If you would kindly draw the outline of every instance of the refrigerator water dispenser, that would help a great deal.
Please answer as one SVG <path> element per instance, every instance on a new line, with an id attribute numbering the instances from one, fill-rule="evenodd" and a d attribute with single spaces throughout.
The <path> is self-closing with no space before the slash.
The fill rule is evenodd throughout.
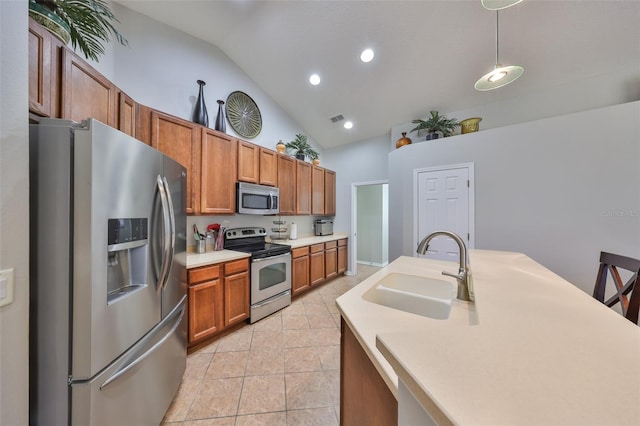
<path id="1" fill-rule="evenodd" d="M 110 304 L 147 286 L 148 254 L 148 225 L 147 218 L 129 218 L 125 219 L 108 219 L 107 278 L 107 303 Z"/>

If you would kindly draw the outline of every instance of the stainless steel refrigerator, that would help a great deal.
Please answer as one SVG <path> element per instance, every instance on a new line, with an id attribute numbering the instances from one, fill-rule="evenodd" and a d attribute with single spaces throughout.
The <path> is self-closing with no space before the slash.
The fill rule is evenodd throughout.
<path id="1" fill-rule="evenodd" d="M 182 166 L 153 148 L 93 119 L 77 123 L 65 120 L 45 119 L 30 129 L 30 425 L 159 425 L 179 386 L 186 364 L 186 224 L 185 205 L 186 171 Z"/>

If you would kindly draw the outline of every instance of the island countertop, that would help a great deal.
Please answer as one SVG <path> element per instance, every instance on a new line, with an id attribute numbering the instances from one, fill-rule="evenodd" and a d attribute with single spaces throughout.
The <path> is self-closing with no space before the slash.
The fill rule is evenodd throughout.
<path id="1" fill-rule="evenodd" d="M 449 320 L 436 320 L 389 308 L 365 301 L 361 296 L 386 275 L 393 272 L 444 279 L 455 285 L 455 280 L 440 275 L 441 271 L 457 271 L 457 264 L 402 256 L 336 300 L 336 304 L 343 317 L 389 387 L 397 396 L 398 375 L 414 396 L 438 424 L 538 424 L 542 425 L 593 424 L 640 424 L 640 328 L 565 280 L 520 253 L 470 250 L 470 259 L 476 299 L 475 304 L 454 300 Z"/>

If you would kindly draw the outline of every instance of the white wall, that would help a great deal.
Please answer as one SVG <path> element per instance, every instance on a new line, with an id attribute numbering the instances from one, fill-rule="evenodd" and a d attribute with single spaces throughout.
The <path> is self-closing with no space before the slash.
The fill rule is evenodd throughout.
<path id="1" fill-rule="evenodd" d="M 114 83 L 139 103 L 169 113 L 187 120 L 191 119 L 194 103 L 198 94 L 197 80 L 205 80 L 204 96 L 209 116 L 209 127 L 213 129 L 218 108 L 217 99 L 226 100 L 230 93 L 237 90 L 245 92 L 254 99 L 261 112 L 262 120 L 262 132 L 250 142 L 275 150 L 276 143 L 280 140 L 288 142 L 294 139 L 297 133 L 307 134 L 310 142 L 322 156 L 323 151 L 301 127 L 218 48 L 118 4 L 112 4 L 114 12 L 120 21 L 119 30 L 128 39 L 129 47 L 115 45 L 115 68 Z M 231 135 L 238 136 L 227 122 L 226 132 Z"/>
<path id="2" fill-rule="evenodd" d="M 476 248 L 518 251 L 523 252 L 587 292 L 592 292 L 600 251 L 609 251 L 633 257 L 640 257 L 640 176 L 637 172 L 640 158 L 640 101 L 457 136 L 438 141 L 413 144 L 389 153 L 390 213 L 390 259 L 413 254 L 413 221 L 412 170 L 421 167 L 471 162 L 475 163 L 475 212 Z"/>
<path id="3" fill-rule="evenodd" d="M 373 182 L 387 179 L 388 134 L 376 138 L 326 150 L 324 155 L 323 166 L 336 171 L 336 215 L 333 228 L 342 232 L 350 232 L 351 202 L 351 184 L 356 183 Z"/>
<path id="4" fill-rule="evenodd" d="M 27 2 L 22 0 L 2 0 L 0 4 L 0 204 L 0 269 L 15 268 L 15 301 L 11 304 L 0 308 L 0 425 L 28 425 L 28 382 L 29 264 L 28 160 L 28 75 Z"/>
<path id="5" fill-rule="evenodd" d="M 624 70 L 613 70 L 605 76 L 599 75 L 579 80 L 574 80 L 568 84 L 542 88 L 533 93 L 529 93 L 497 102 L 489 103 L 476 108 L 447 112 L 439 111 L 449 118 L 455 118 L 461 120 L 472 117 L 481 117 L 480 130 L 485 130 L 582 111 L 640 100 L 640 77 L 637 69 L 628 69 Z M 401 132 L 409 132 L 415 125 L 411 123 L 411 119 L 420 118 L 426 118 L 428 111 L 426 106 L 423 117 L 413 117 L 405 123 L 401 123 L 392 127 L 390 143 L 390 150 L 395 149 L 395 141 L 401 137 Z M 425 136 L 418 137 L 416 133 L 407 133 L 414 143 L 425 140 Z M 460 127 L 456 132 L 460 134 Z"/>

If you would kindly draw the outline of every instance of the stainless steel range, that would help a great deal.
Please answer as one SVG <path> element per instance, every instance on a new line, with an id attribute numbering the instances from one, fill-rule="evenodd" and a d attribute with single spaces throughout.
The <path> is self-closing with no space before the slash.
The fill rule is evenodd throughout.
<path id="1" fill-rule="evenodd" d="M 226 249 L 250 253 L 251 257 L 250 324 L 255 322 L 291 304 L 291 249 L 289 245 L 265 242 L 266 232 L 265 228 L 254 227 L 228 229 L 225 233 L 225 239 L 224 248 Z"/>

